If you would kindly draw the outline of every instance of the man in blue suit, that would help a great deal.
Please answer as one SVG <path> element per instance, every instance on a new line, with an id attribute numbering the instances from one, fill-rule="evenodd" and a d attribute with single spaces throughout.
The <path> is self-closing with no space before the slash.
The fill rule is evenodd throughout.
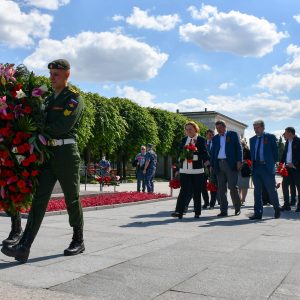
<path id="1" fill-rule="evenodd" d="M 220 204 L 220 211 L 219 217 L 224 217 L 228 215 L 227 187 L 228 186 L 235 210 L 235 215 L 239 215 L 240 211 L 241 203 L 237 187 L 238 172 L 241 168 L 242 164 L 242 150 L 239 137 L 237 133 L 233 131 L 226 131 L 226 123 L 222 120 L 218 120 L 215 124 L 218 134 L 214 136 L 212 141 L 211 158 L 210 164 L 217 177 L 218 187 L 218 193 Z"/>
<path id="2" fill-rule="evenodd" d="M 274 208 L 275 212 L 274 217 L 276 218 L 280 218 L 280 209 L 278 196 L 276 188 L 275 175 L 275 164 L 278 160 L 278 149 L 275 135 L 264 132 L 265 128 L 264 122 L 262 120 L 258 120 L 253 123 L 253 127 L 256 135 L 250 139 L 250 147 L 252 163 L 252 176 L 254 187 L 254 214 L 248 218 L 251 220 L 261 219 L 263 214 L 262 191 L 262 185 L 264 185 L 267 191 L 270 200 Z"/>

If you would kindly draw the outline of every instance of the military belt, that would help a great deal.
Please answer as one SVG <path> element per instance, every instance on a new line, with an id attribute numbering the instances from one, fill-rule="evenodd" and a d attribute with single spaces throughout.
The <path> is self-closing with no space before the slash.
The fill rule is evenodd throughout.
<path id="1" fill-rule="evenodd" d="M 68 139 L 50 139 L 47 143 L 47 145 L 52 147 L 65 145 L 68 144 L 74 144 L 76 143 L 75 139 L 70 138 Z"/>

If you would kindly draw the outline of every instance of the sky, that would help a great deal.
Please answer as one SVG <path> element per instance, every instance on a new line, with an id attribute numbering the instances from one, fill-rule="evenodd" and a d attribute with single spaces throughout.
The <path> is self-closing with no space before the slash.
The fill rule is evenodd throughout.
<path id="1" fill-rule="evenodd" d="M 288 125 L 295 127 L 296 131 L 300 131 L 300 4 L 298 0 L 253 0 L 249 1 L 233 0 L 210 0 L 204 1 L 186 0 L 38 0 L 0 0 L 0 62 L 5 63 L 24 64 L 38 75 L 48 76 L 47 63 L 58 58 L 65 58 L 71 62 L 71 82 L 86 92 L 94 92 L 106 97 L 126 97 L 145 107 L 155 107 L 175 112 L 178 108 L 180 112 L 211 110 L 219 112 L 248 125 L 245 136 L 249 138 L 253 135 L 252 124 L 254 120 L 263 119 L 266 125 L 266 131 L 280 135 Z"/>

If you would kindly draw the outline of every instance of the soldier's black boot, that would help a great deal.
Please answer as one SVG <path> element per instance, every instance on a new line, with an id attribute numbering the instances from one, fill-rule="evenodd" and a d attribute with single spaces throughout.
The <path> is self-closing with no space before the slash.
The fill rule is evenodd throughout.
<path id="1" fill-rule="evenodd" d="M 23 235 L 19 243 L 13 246 L 4 246 L 1 248 L 1 252 L 6 255 L 10 257 L 14 257 L 15 259 L 16 260 L 22 263 L 26 263 L 28 259 L 31 245 L 34 239 L 34 236 L 27 230 L 25 230 Z"/>
<path id="2" fill-rule="evenodd" d="M 70 256 L 79 254 L 85 251 L 85 248 L 83 238 L 83 228 L 79 227 L 73 227 L 73 235 L 72 240 L 68 248 L 64 250 L 64 255 L 66 256 Z"/>
<path id="3" fill-rule="evenodd" d="M 4 240 L 2 241 L 2 245 L 5 246 L 12 246 L 18 244 L 23 234 L 23 231 L 21 225 L 21 215 L 19 214 L 15 216 L 12 216 L 11 219 L 11 230 L 8 237 Z"/>

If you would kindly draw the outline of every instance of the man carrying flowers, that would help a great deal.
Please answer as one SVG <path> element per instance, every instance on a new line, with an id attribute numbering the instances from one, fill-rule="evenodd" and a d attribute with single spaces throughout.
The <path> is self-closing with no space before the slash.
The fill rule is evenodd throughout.
<path id="1" fill-rule="evenodd" d="M 45 213 L 52 191 L 57 180 L 58 180 L 63 190 L 69 216 L 69 222 L 71 227 L 73 227 L 73 236 L 72 241 L 69 246 L 63 253 L 67 256 L 82 253 L 85 249 L 83 241 L 83 216 L 81 204 L 79 198 L 79 172 L 80 158 L 76 142 L 77 133 L 84 106 L 83 101 L 79 94 L 73 91 L 67 84 L 70 74 L 70 66 L 69 62 L 63 59 L 57 59 L 48 64 L 48 68 L 50 71 L 50 78 L 54 93 L 46 99 L 46 104 L 45 131 L 51 138 L 48 142 L 49 149 L 52 153 L 48 161 L 43 165 L 38 179 L 39 183 L 36 193 L 33 199 L 31 208 L 25 230 L 23 236 L 18 244 L 11 247 L 3 246 L 1 250 L 5 255 L 12 257 L 23 263 L 28 260 L 31 245 L 39 229 Z"/>

